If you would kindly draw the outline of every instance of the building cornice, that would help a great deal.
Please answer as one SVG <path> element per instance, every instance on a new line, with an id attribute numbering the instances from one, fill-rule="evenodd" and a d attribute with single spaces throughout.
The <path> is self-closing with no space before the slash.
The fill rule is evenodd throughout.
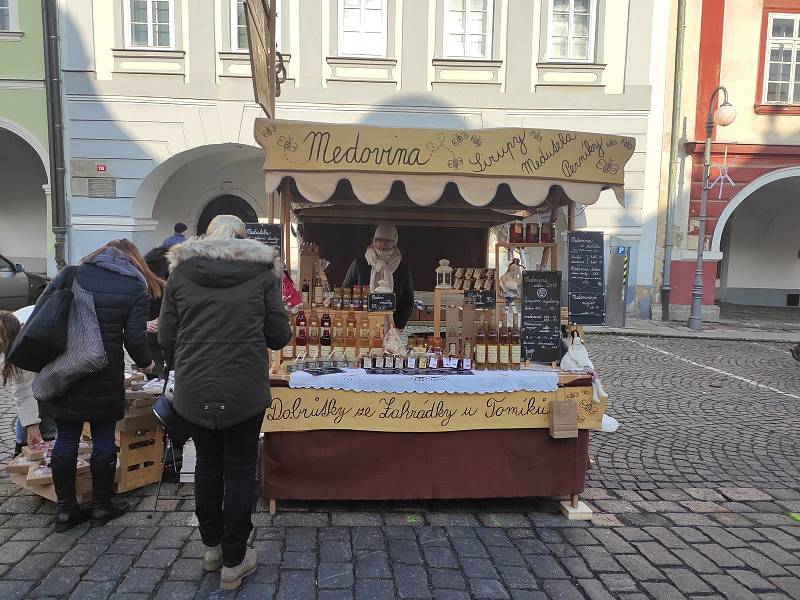
<path id="1" fill-rule="evenodd" d="M 35 89 L 44 90 L 44 80 L 2 79 L 0 80 L 0 89 L 11 90 L 24 90 Z"/>

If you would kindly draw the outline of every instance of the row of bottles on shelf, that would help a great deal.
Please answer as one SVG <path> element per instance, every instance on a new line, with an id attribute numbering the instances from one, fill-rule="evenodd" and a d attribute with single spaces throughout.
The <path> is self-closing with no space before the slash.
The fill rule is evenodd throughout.
<path id="1" fill-rule="evenodd" d="M 368 306 L 368 301 L 370 290 L 369 285 L 357 285 L 351 288 L 347 287 L 335 287 L 333 291 L 333 295 L 330 300 L 330 308 L 333 310 L 339 310 L 366 311 Z M 321 280 L 316 280 L 313 286 L 308 280 L 304 280 L 301 287 L 301 296 L 304 307 L 313 306 L 322 306 L 325 302 L 325 295 Z"/>
<path id="2" fill-rule="evenodd" d="M 309 316 L 302 309 L 296 316 L 293 329 L 293 337 L 282 352 L 283 359 L 302 358 L 312 360 L 332 358 L 337 361 L 345 361 L 353 365 L 362 350 L 383 349 L 383 332 L 380 326 L 371 327 L 366 313 L 362 313 L 359 318 L 352 309 L 347 315 L 346 320 L 337 315 L 334 321 L 326 311 L 320 317 L 313 306 Z"/>
<path id="3" fill-rule="evenodd" d="M 475 370 L 519 370 L 521 363 L 521 336 L 516 312 L 510 319 L 507 313 L 501 319 L 499 327 L 496 323 L 494 311 L 482 311 L 489 314 L 489 319 L 487 323 L 486 314 L 481 315 L 481 319 L 475 337 Z"/>

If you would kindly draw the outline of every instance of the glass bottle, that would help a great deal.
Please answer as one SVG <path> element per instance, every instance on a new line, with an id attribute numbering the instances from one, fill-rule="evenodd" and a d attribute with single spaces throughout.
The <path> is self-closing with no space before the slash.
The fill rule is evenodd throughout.
<path id="1" fill-rule="evenodd" d="M 473 357 L 472 346 L 470 342 L 465 342 L 464 347 L 463 356 L 461 362 L 462 364 L 461 368 L 464 370 L 473 370 Z"/>
<path id="2" fill-rule="evenodd" d="M 487 340 L 487 330 L 485 320 L 482 314 L 480 323 L 476 334 L 475 345 L 475 370 L 486 370 Z"/>
<path id="3" fill-rule="evenodd" d="M 334 293 L 331 304 L 331 308 L 334 310 L 342 310 L 342 290 L 338 287 L 334 287 Z"/>
<path id="4" fill-rule="evenodd" d="M 371 338 L 371 347 L 374 349 L 383 349 L 383 334 L 381 326 L 376 326 L 373 330 Z"/>
<path id="5" fill-rule="evenodd" d="M 330 328 L 323 328 L 323 332 L 320 341 L 320 350 L 321 358 L 325 360 L 329 359 L 331 354 L 332 344 L 332 337 Z"/>
<path id="6" fill-rule="evenodd" d="M 323 305 L 324 298 L 323 293 L 323 287 L 321 278 L 315 278 L 315 282 L 313 290 L 313 299 L 315 304 L 319 306 Z"/>
<path id="7" fill-rule="evenodd" d="M 310 284 L 307 279 L 303 281 L 301 288 L 301 296 L 302 302 L 305 307 L 309 306 L 310 300 Z"/>
<path id="8" fill-rule="evenodd" d="M 352 288 L 345 287 L 343 290 L 342 303 L 342 310 L 351 310 L 351 312 L 353 308 L 352 301 Z"/>
<path id="9" fill-rule="evenodd" d="M 355 365 L 357 358 L 357 343 L 356 324 L 354 315 L 351 313 L 348 316 L 346 333 L 345 338 L 345 359 L 349 365 Z M 353 315 L 352 321 L 351 322 L 350 315 Z"/>
<path id="10" fill-rule="evenodd" d="M 291 360 L 295 355 L 295 348 L 296 330 L 292 327 L 292 334 L 291 338 L 287 344 L 282 348 L 281 353 L 281 357 L 283 361 Z"/>
<path id="11" fill-rule="evenodd" d="M 516 311 L 513 315 L 512 326 L 509 336 L 510 352 L 510 368 L 513 370 L 519 370 L 521 363 L 521 340 L 520 331 L 518 325 L 517 316 Z"/>
<path id="12" fill-rule="evenodd" d="M 307 352 L 307 358 L 310 360 L 318 360 L 320 353 L 320 337 L 319 320 L 316 312 L 313 308 L 309 318 Z"/>
<path id="13" fill-rule="evenodd" d="M 487 370 L 497 370 L 498 366 L 498 333 L 494 317 L 494 313 L 490 317 L 490 321 L 487 334 Z"/>
<path id="14" fill-rule="evenodd" d="M 337 317 L 334 323 L 332 339 L 334 358 L 337 362 L 345 361 L 346 344 L 343 325 L 341 317 Z"/>
<path id="15" fill-rule="evenodd" d="M 306 319 L 305 312 L 301 309 L 297 315 L 295 321 L 295 334 L 296 336 L 301 328 L 305 329 L 307 325 L 307 321 Z"/>
<path id="16" fill-rule="evenodd" d="M 320 323 L 321 328 L 324 329 L 328 328 L 329 330 L 332 326 L 332 321 L 329 313 L 326 310 L 322 315 Z"/>
<path id="17" fill-rule="evenodd" d="M 371 345 L 370 339 L 371 335 L 369 320 L 367 314 L 363 314 L 360 319 L 359 324 L 359 346 L 362 351 L 368 351 Z"/>
<path id="18" fill-rule="evenodd" d="M 361 311 L 363 306 L 362 302 L 361 291 L 361 285 L 356 284 L 353 289 L 353 309 L 356 311 Z"/>
<path id="19" fill-rule="evenodd" d="M 362 291 L 361 295 L 362 299 L 362 310 L 368 310 L 370 289 L 369 285 L 362 286 Z"/>
<path id="20" fill-rule="evenodd" d="M 307 357 L 307 332 L 305 326 L 298 328 L 295 337 L 296 354 L 298 361 L 303 360 Z"/>
<path id="21" fill-rule="evenodd" d="M 498 368 L 501 370 L 510 370 L 510 355 L 509 334 L 509 330 L 507 326 L 507 318 L 504 316 L 501 322 L 499 333 L 498 360 Z"/>

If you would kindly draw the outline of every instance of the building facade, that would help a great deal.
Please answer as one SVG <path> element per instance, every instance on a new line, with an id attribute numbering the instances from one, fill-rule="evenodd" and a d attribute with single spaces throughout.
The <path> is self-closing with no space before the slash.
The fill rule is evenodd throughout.
<path id="1" fill-rule="evenodd" d="M 645 0 L 279 0 L 277 43 L 288 73 L 275 109 L 279 118 L 415 127 L 466 128 L 518 126 L 585 130 L 636 136 L 637 148 L 626 173 L 626 207 L 621 209 L 610 190 L 577 217 L 578 227 L 604 230 L 607 240 L 632 246 L 632 281 L 646 311 L 652 287 L 665 96 L 669 3 Z M 233 212 L 250 219 L 267 217 L 262 169 L 263 157 L 253 138 L 253 122 L 262 112 L 254 102 L 241 0 L 70 0 L 61 2 L 67 151 L 69 167 L 69 259 L 75 260 L 111 237 L 131 237 L 145 250 L 169 235 L 174 222 L 183 220 L 194 234 L 217 212 Z"/>
<path id="2" fill-rule="evenodd" d="M 52 237 L 50 233 L 50 199 L 47 106 L 44 79 L 43 25 L 41 3 L 37 1 L 0 0 L 0 183 L 0 253 L 13 262 L 23 264 L 28 271 L 35 272 L 53 271 L 55 267 Z M 0 263 L 0 272 L 9 265 Z"/>
<path id="3" fill-rule="evenodd" d="M 800 28 L 800 2 L 793 0 L 689 0 L 687 4 L 681 103 L 680 162 L 674 222 L 675 244 L 671 273 L 671 317 L 682 319 L 688 315 L 698 243 L 704 244 L 703 302 L 705 319 L 715 319 L 719 313 L 719 303 L 782 307 L 797 306 L 800 292 Z M 713 90 L 721 85 L 727 89 L 729 100 L 736 108 L 737 118 L 730 126 L 715 128 L 712 146 L 706 234 L 701 243 L 698 237 L 706 115 Z"/>

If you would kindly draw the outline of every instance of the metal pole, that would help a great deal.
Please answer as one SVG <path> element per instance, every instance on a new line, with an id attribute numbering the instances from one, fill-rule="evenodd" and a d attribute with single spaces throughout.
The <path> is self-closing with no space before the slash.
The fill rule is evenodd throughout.
<path id="1" fill-rule="evenodd" d="M 727 91 L 723 86 L 719 86 L 712 92 L 709 102 L 706 124 L 706 136 L 704 152 L 704 163 L 699 221 L 698 242 L 694 285 L 691 296 L 691 312 L 687 327 L 698 331 L 702 329 L 702 317 L 703 273 L 707 211 L 708 185 L 710 166 L 710 156 L 713 130 L 714 126 L 713 105 L 718 93 L 722 90 L 724 97 L 724 102 L 727 102 Z"/>
<path id="2" fill-rule="evenodd" d="M 670 321 L 670 315 L 669 309 L 671 286 L 671 261 L 673 244 L 674 197 L 677 193 L 678 154 L 680 139 L 680 106 L 682 90 L 683 55 L 683 45 L 685 30 L 685 0 L 679 0 L 677 12 L 677 25 L 674 74 L 673 83 L 673 99 L 671 131 L 670 158 L 668 181 L 665 246 L 663 273 L 663 281 L 661 291 L 662 321 Z"/>
<path id="3" fill-rule="evenodd" d="M 52 223 L 51 227 L 55 237 L 54 254 L 56 265 L 59 270 L 66 266 L 65 251 L 66 223 L 65 182 L 65 172 L 61 86 L 61 74 L 59 52 L 58 17 L 57 7 L 52 0 L 42 0 L 42 15 L 44 46 L 45 87 L 47 103 L 48 129 Z"/>

